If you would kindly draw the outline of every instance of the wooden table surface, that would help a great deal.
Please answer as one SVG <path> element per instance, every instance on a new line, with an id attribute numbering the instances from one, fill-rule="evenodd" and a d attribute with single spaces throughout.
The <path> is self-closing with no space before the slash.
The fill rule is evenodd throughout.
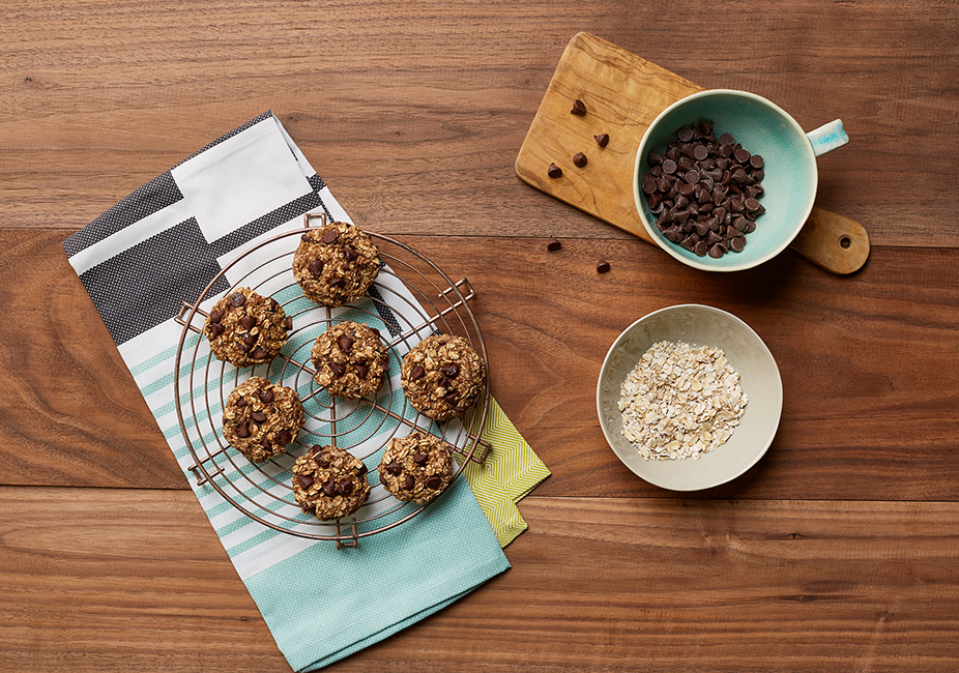
<path id="1" fill-rule="evenodd" d="M 482 2 L 208 2 L 119 0 L 2 1 L 0 20 L 0 631 L 1 671 L 289 671 L 212 530 L 65 255 L 60 242 L 128 193 L 227 130 L 271 108 L 353 218 L 365 228 L 403 238 L 478 289 L 475 306 L 490 352 L 493 394 L 554 474 L 519 506 L 530 528 L 506 550 L 514 568 L 446 610 L 330 668 L 343 671 L 956 671 L 959 667 L 959 225 L 959 5 L 952 0 L 813 0 Z M 807 129 L 841 116 L 852 141 L 820 160 L 819 206 L 860 220 L 874 246 L 866 267 L 848 278 L 830 275 L 789 250 L 763 267 L 731 275 L 708 275 L 682 266 L 662 252 L 521 183 L 513 163 L 565 44 L 580 30 L 590 31 L 702 85 L 752 90 L 783 105 Z M 739 315 L 763 337 L 778 361 L 786 393 L 781 428 L 767 456 L 745 476 L 723 487 L 687 496 L 662 491 L 635 478 L 607 448 L 594 411 L 594 386 L 606 348 L 624 327 L 647 312 L 686 301 L 710 304 Z M 564 240 L 560 254 L 544 251 L 550 233 Z M 612 263 L 610 274 L 595 273 L 600 256 Z"/>

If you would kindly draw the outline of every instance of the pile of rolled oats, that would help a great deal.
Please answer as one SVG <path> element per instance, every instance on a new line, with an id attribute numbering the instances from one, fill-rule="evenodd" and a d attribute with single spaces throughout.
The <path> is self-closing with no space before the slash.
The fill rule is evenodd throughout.
<path id="1" fill-rule="evenodd" d="M 686 343 L 661 341 L 649 348 L 623 383 L 618 407 L 623 414 L 623 434 L 646 460 L 670 460 L 697 459 L 726 442 L 738 424 L 748 400 L 739 383 L 740 376 L 728 362 L 722 349 L 703 347 L 696 348 Z"/>

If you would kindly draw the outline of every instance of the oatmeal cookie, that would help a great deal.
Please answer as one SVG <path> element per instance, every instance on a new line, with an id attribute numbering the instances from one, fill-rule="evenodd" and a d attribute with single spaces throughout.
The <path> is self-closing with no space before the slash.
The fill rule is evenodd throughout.
<path id="1" fill-rule="evenodd" d="M 377 247 L 370 236 L 353 225 L 345 222 L 333 222 L 326 226 L 303 234 L 293 259 L 293 272 L 305 295 L 313 301 L 323 306 L 333 307 L 340 306 L 363 297 L 379 272 L 380 264 Z"/>
<path id="2" fill-rule="evenodd" d="M 415 432 L 406 437 L 392 439 L 384 454 L 378 469 L 380 480 L 386 490 L 400 500 L 422 504 L 431 500 L 444 491 L 452 481 L 453 463 L 450 448 L 440 439 L 432 435 L 419 432 Z"/>
<path id="3" fill-rule="evenodd" d="M 436 335 L 428 337 L 415 346 L 404 358 L 401 371 L 401 380 L 404 393 L 414 407 L 428 417 L 438 421 L 443 421 L 461 415 L 478 400 L 486 375 L 486 364 L 462 336 Z"/>
<path id="4" fill-rule="evenodd" d="M 371 489 L 366 477 L 367 469 L 362 461 L 345 451 L 334 446 L 325 446 L 314 445 L 307 454 L 298 458 L 293 467 L 293 490 L 295 499 L 305 512 L 312 513 L 320 520 L 334 520 L 350 515 L 359 509 L 367 500 Z"/>
<path id="5" fill-rule="evenodd" d="M 228 397 L 223 414 L 223 433 L 227 441 L 255 464 L 285 452 L 288 444 L 294 440 L 304 423 L 304 410 L 294 390 L 259 377 L 253 377 L 235 388 Z"/>
<path id="6" fill-rule="evenodd" d="M 235 292 L 217 301 L 205 322 L 203 331 L 210 343 L 211 351 L 219 360 L 229 362 L 239 367 L 243 367 L 272 361 L 287 341 L 287 333 L 292 327 L 292 318 L 288 318 L 280 304 L 271 298 L 264 297 L 247 288 L 237 288 Z"/>
<path id="7" fill-rule="evenodd" d="M 345 321 L 331 327 L 317 338 L 312 349 L 311 356 L 316 372 L 315 379 L 330 395 L 350 400 L 376 393 L 381 387 L 387 374 L 388 354 L 386 347 L 382 344 L 378 330 L 361 323 Z"/>

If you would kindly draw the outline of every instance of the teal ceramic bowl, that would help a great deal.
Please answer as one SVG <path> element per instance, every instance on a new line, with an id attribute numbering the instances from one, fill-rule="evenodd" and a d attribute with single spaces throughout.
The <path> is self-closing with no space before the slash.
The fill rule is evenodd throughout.
<path id="1" fill-rule="evenodd" d="M 816 156 L 848 142 L 840 119 L 807 134 L 789 114 L 763 97 L 743 91 L 717 89 L 693 94 L 669 106 L 650 125 L 639 146 L 633 179 L 634 198 L 639 215 L 650 236 L 669 254 L 690 266 L 704 270 L 726 272 L 748 269 L 775 257 L 791 243 L 808 218 L 815 200 L 818 178 Z M 746 247 L 740 252 L 729 252 L 720 258 L 700 257 L 665 238 L 655 224 L 656 218 L 650 211 L 639 185 L 648 170 L 647 157 L 651 150 L 663 154 L 680 128 L 706 120 L 714 120 L 714 134 L 730 133 L 744 148 L 763 157 L 765 177 L 761 183 L 766 193 L 759 199 L 766 212 L 756 220 L 756 230 L 746 236 Z"/>

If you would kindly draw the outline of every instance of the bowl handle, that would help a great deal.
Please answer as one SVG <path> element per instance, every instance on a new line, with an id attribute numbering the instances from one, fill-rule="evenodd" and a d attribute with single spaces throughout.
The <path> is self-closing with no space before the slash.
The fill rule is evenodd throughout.
<path id="1" fill-rule="evenodd" d="M 816 157 L 825 153 L 847 144 L 849 140 L 844 128 L 843 123 L 841 119 L 837 119 L 807 133 L 807 137 L 811 143 Z"/>

